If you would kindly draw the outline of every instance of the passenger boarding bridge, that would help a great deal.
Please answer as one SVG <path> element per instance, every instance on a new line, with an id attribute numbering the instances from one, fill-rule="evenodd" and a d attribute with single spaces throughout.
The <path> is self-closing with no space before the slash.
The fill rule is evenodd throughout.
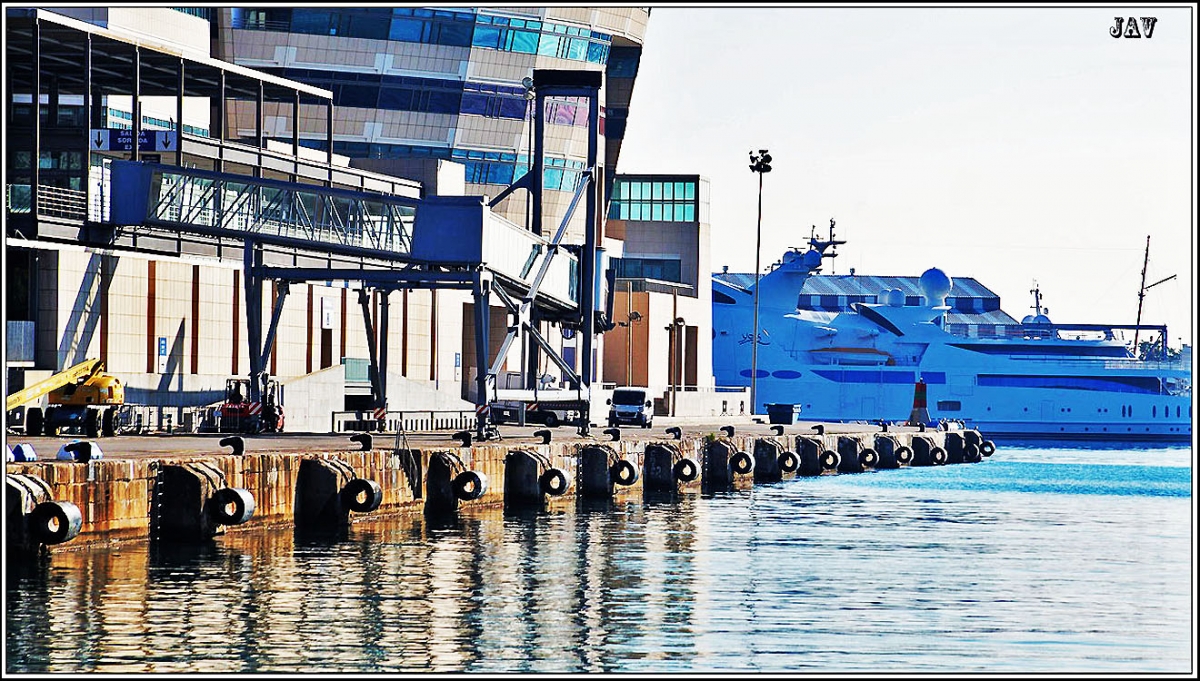
<path id="1" fill-rule="evenodd" d="M 383 291 L 416 288 L 472 290 L 474 297 L 476 357 L 482 358 L 476 380 L 477 437 L 485 438 L 488 407 L 493 400 L 537 400 L 538 352 L 544 352 L 563 372 L 582 407 L 581 432 L 587 434 L 592 362 L 584 360 L 578 373 L 542 335 L 543 322 L 580 334 L 583 359 L 592 357 L 595 331 L 607 329 L 607 317 L 599 313 L 606 272 L 598 246 L 602 168 L 598 160 L 600 72 L 534 70 L 535 122 L 532 170 L 493 200 L 476 196 L 418 196 L 416 191 L 375 186 L 350 189 L 337 183 L 331 153 L 320 185 L 300 163 L 298 129 L 301 97 L 323 100 L 327 109 L 327 146 L 332 149 L 332 108 L 330 93 L 213 60 L 179 57 L 104 35 L 103 29 L 36 10 L 27 24 L 16 20 L 18 41 L 31 49 L 9 48 L 9 56 L 28 56 L 32 67 L 26 74 L 14 68 L 14 91 L 41 91 L 46 70 L 53 73 L 52 109 L 61 100 L 57 89 L 77 78 L 93 127 L 99 91 L 125 92 L 129 84 L 111 64 L 124 64 L 126 50 L 133 53 L 132 95 L 163 94 L 173 86 L 180 113 L 176 131 L 154 131 L 153 139 L 174 142 L 175 166 L 139 157 L 139 143 L 131 144 L 129 158 L 104 159 L 106 171 L 89 178 L 89 190 L 76 200 L 69 190 L 45 182 L 34 163 L 25 219 L 10 223 L 10 236 L 69 240 L 111 248 L 168 251 L 173 240 L 189 242 L 188 253 L 220 258 L 242 250 L 252 401 L 261 401 L 270 354 L 290 282 L 361 281 L 360 300 L 367 328 L 373 394 L 378 408 L 386 408 L 387 347 L 377 347 L 367 288 Z M 589 101 L 588 166 L 561 223 L 550 239 L 543 236 L 541 211 L 544 152 L 545 98 L 574 97 Z M 220 129 L 215 140 L 182 131 L 182 96 L 214 96 L 214 122 L 225 121 L 225 97 L 255 98 L 258 114 L 257 147 L 228 142 Z M 264 99 L 269 90 L 293 101 L 293 157 L 287 169 L 270 160 L 260 122 Z M 529 230 L 492 213 L 489 209 L 515 190 L 530 191 L 533 214 Z M 527 372 L 523 390 L 499 389 L 496 378 L 513 343 L 522 342 Z M 510 313 L 507 334 L 494 358 L 489 352 L 489 304 L 494 294 Z M 584 202 L 585 244 L 561 243 L 579 202 Z M 278 283 L 278 294 L 263 337 L 262 286 L 268 279 Z M 189 152 L 216 151 L 212 170 L 183 166 L 183 156 Z M 113 131 L 82 128 L 91 145 L 112 144 Z M 84 64 L 82 76 L 59 77 L 57 71 L 68 58 Z M 32 116 L 32 146 L 40 150 L 45 136 L 39 116 Z M 7 209 L 9 217 L 23 213 L 10 184 Z M 378 322 L 386 338 L 387 296 L 383 297 Z M 146 138 L 137 115 L 130 139 Z M 226 163 L 252 170 L 250 175 L 226 172 Z M 110 198 L 97 207 L 89 193 Z M 206 82 L 185 85 L 185 73 Z M 274 166 L 276 178 L 261 176 Z M 235 77 L 246 81 L 231 89 Z"/>

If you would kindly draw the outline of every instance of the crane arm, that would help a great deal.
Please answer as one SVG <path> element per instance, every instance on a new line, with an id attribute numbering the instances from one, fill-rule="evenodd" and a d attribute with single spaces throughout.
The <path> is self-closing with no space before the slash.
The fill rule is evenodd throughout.
<path id="1" fill-rule="evenodd" d="M 89 359 L 12 394 L 6 397 L 6 412 L 36 400 L 58 388 L 83 380 L 91 376 L 101 369 L 103 365 L 99 359 Z"/>

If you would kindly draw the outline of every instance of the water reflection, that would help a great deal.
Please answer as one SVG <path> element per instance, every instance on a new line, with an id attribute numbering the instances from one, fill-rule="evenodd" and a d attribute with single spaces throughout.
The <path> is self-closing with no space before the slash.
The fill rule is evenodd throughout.
<path id="1" fill-rule="evenodd" d="M 806 671 L 1178 671 L 1188 668 L 1191 585 L 1188 497 L 1106 492 L 1114 466 L 1044 466 L 1042 488 L 1009 483 L 1028 474 L 1023 461 L 994 460 L 981 465 L 802 479 L 726 493 L 564 504 L 522 510 L 482 509 L 434 520 L 419 516 L 364 519 L 339 536 L 264 529 L 233 532 L 200 547 L 133 545 L 55 553 L 50 560 L 7 565 L 8 672 L 205 673 L 553 672 Z M 1175 486 L 1190 479 L 1190 470 L 1168 462 L 1148 479 Z M 1133 489 L 1150 489 L 1144 480 L 1128 480 Z"/>

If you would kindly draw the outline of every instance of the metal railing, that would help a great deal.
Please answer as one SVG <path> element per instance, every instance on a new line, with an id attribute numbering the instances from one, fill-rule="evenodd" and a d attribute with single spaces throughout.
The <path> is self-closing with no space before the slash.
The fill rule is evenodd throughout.
<path id="1" fill-rule="evenodd" d="M 426 410 L 387 411 L 381 428 L 379 420 L 375 419 L 373 411 L 341 411 L 332 413 L 332 431 L 336 433 L 351 432 L 418 432 L 458 430 L 470 430 L 475 428 L 476 419 L 474 411 L 448 411 Z"/>

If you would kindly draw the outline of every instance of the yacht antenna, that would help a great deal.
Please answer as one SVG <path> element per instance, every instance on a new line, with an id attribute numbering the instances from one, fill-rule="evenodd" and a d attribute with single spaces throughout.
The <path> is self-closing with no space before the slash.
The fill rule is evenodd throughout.
<path id="1" fill-rule="evenodd" d="M 1035 311 L 1035 315 L 1039 316 L 1043 314 L 1043 309 L 1040 300 L 1040 289 L 1037 284 L 1036 279 L 1033 284 L 1034 288 L 1029 292 L 1034 295 L 1035 305 L 1033 307 Z M 1048 310 L 1044 311 L 1048 314 Z"/>
<path id="2" fill-rule="evenodd" d="M 1148 285 L 1145 284 L 1148 262 L 1150 235 L 1148 235 L 1146 245 L 1141 281 L 1141 285 L 1138 296 L 1139 301 L 1137 315 L 1135 324 L 1134 353 L 1138 352 L 1138 337 L 1143 306 L 1143 302 L 1146 291 L 1153 287 L 1176 278 L 1174 274 L 1168 277 Z M 1166 345 L 1164 337 L 1164 347 Z"/>

